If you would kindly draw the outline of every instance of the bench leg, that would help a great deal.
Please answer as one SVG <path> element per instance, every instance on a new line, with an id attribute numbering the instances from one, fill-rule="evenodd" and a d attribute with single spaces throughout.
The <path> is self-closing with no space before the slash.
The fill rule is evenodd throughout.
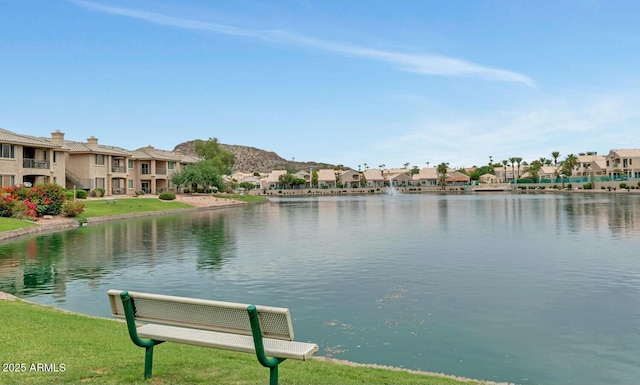
<path id="1" fill-rule="evenodd" d="M 149 380 L 152 376 L 153 353 L 153 344 L 152 346 L 146 347 L 145 350 L 145 361 L 144 378 Z"/>
<path id="2" fill-rule="evenodd" d="M 278 385 L 278 365 L 276 365 L 271 367 L 270 368 L 270 385 Z"/>

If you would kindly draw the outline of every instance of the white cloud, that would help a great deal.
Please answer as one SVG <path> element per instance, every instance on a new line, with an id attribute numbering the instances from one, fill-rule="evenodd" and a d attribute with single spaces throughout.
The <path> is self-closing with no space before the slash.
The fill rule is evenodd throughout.
<path id="1" fill-rule="evenodd" d="M 134 10 L 120 7 L 108 6 L 82 0 L 68 0 L 72 3 L 93 11 L 137 19 L 156 24 L 192 30 L 202 30 L 226 35 L 257 39 L 278 44 L 287 44 L 370 59 L 390 64 L 403 71 L 427 75 L 449 76 L 456 77 L 473 77 L 498 81 L 522 83 L 535 88 L 535 82 L 527 76 L 516 72 L 484 66 L 460 59 L 430 54 L 410 54 L 386 51 L 311 38 L 280 30 L 254 30 L 242 29 L 231 26 L 180 18 L 156 13 Z"/>

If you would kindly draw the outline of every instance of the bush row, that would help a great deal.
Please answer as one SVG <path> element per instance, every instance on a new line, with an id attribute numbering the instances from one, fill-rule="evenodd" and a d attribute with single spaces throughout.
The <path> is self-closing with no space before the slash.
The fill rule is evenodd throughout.
<path id="1" fill-rule="evenodd" d="M 29 219 L 40 217 L 44 215 L 58 215 L 63 213 L 67 214 L 67 206 L 74 202 L 68 199 L 68 192 L 58 185 L 49 183 L 43 183 L 29 188 L 24 186 L 17 186 L 7 187 L 0 189 L 0 217 L 11 217 Z M 75 208 L 70 212 L 78 212 L 77 204 L 74 203 Z"/>

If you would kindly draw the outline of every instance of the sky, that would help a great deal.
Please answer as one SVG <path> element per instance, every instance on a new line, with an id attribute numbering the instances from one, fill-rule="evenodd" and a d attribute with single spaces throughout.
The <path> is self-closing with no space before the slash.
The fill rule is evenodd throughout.
<path id="1" fill-rule="evenodd" d="M 288 160 L 325 162 L 353 167 L 433 167 L 445 161 L 452 167 L 480 166 L 517 156 L 528 162 L 559 152 L 561 157 L 592 151 L 605 156 L 612 149 L 640 147 L 640 2 L 615 0 L 269 0 L 0 0 L 0 127 L 21 134 L 48 137 L 56 130 L 64 132 L 67 140 L 84 141 L 92 135 L 102 143 L 132 150 L 149 145 L 168 150 L 187 140 L 217 138 L 220 143 L 249 146 L 272 151 Z"/>

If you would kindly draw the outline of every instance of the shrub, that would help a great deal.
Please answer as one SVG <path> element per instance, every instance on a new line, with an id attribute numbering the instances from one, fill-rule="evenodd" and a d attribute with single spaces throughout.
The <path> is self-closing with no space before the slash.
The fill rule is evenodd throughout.
<path id="1" fill-rule="evenodd" d="M 0 217 L 12 217 L 15 204 L 16 196 L 3 191 L 4 192 L 0 192 Z"/>
<path id="2" fill-rule="evenodd" d="M 81 201 L 68 200 L 63 204 L 62 209 L 62 211 L 66 217 L 75 217 L 79 215 L 83 212 L 84 212 L 85 204 Z"/>
<path id="3" fill-rule="evenodd" d="M 624 183 L 620 183 L 619 186 L 621 189 L 625 189 L 627 188 L 627 184 L 623 182 Z"/>
<path id="4" fill-rule="evenodd" d="M 68 200 L 73 200 L 74 196 L 74 192 L 72 190 L 69 190 L 65 191 L 65 199 Z"/>
<path id="5" fill-rule="evenodd" d="M 77 190 L 76 193 L 76 198 L 81 199 L 86 199 L 88 194 L 86 190 Z"/>
<path id="6" fill-rule="evenodd" d="M 95 189 L 97 194 L 98 194 L 98 197 L 104 197 L 105 195 L 105 189 L 103 188 L 97 188 Z"/>
<path id="7" fill-rule="evenodd" d="M 37 205 L 32 202 L 28 200 L 18 200 L 14 202 L 12 217 L 20 219 L 32 219 L 37 217 Z"/>
<path id="8" fill-rule="evenodd" d="M 159 194 L 159 199 L 164 200 L 175 200 L 176 198 L 176 194 L 170 191 L 165 191 Z"/>
<path id="9" fill-rule="evenodd" d="M 583 185 L 583 189 L 587 190 L 588 189 L 592 189 L 592 187 L 591 183 L 587 183 Z"/>
<path id="10" fill-rule="evenodd" d="M 58 184 L 46 183 L 37 185 L 29 190 L 26 198 L 35 205 L 37 216 L 48 215 L 57 215 L 61 213 L 62 205 L 66 199 L 64 191 Z"/>

